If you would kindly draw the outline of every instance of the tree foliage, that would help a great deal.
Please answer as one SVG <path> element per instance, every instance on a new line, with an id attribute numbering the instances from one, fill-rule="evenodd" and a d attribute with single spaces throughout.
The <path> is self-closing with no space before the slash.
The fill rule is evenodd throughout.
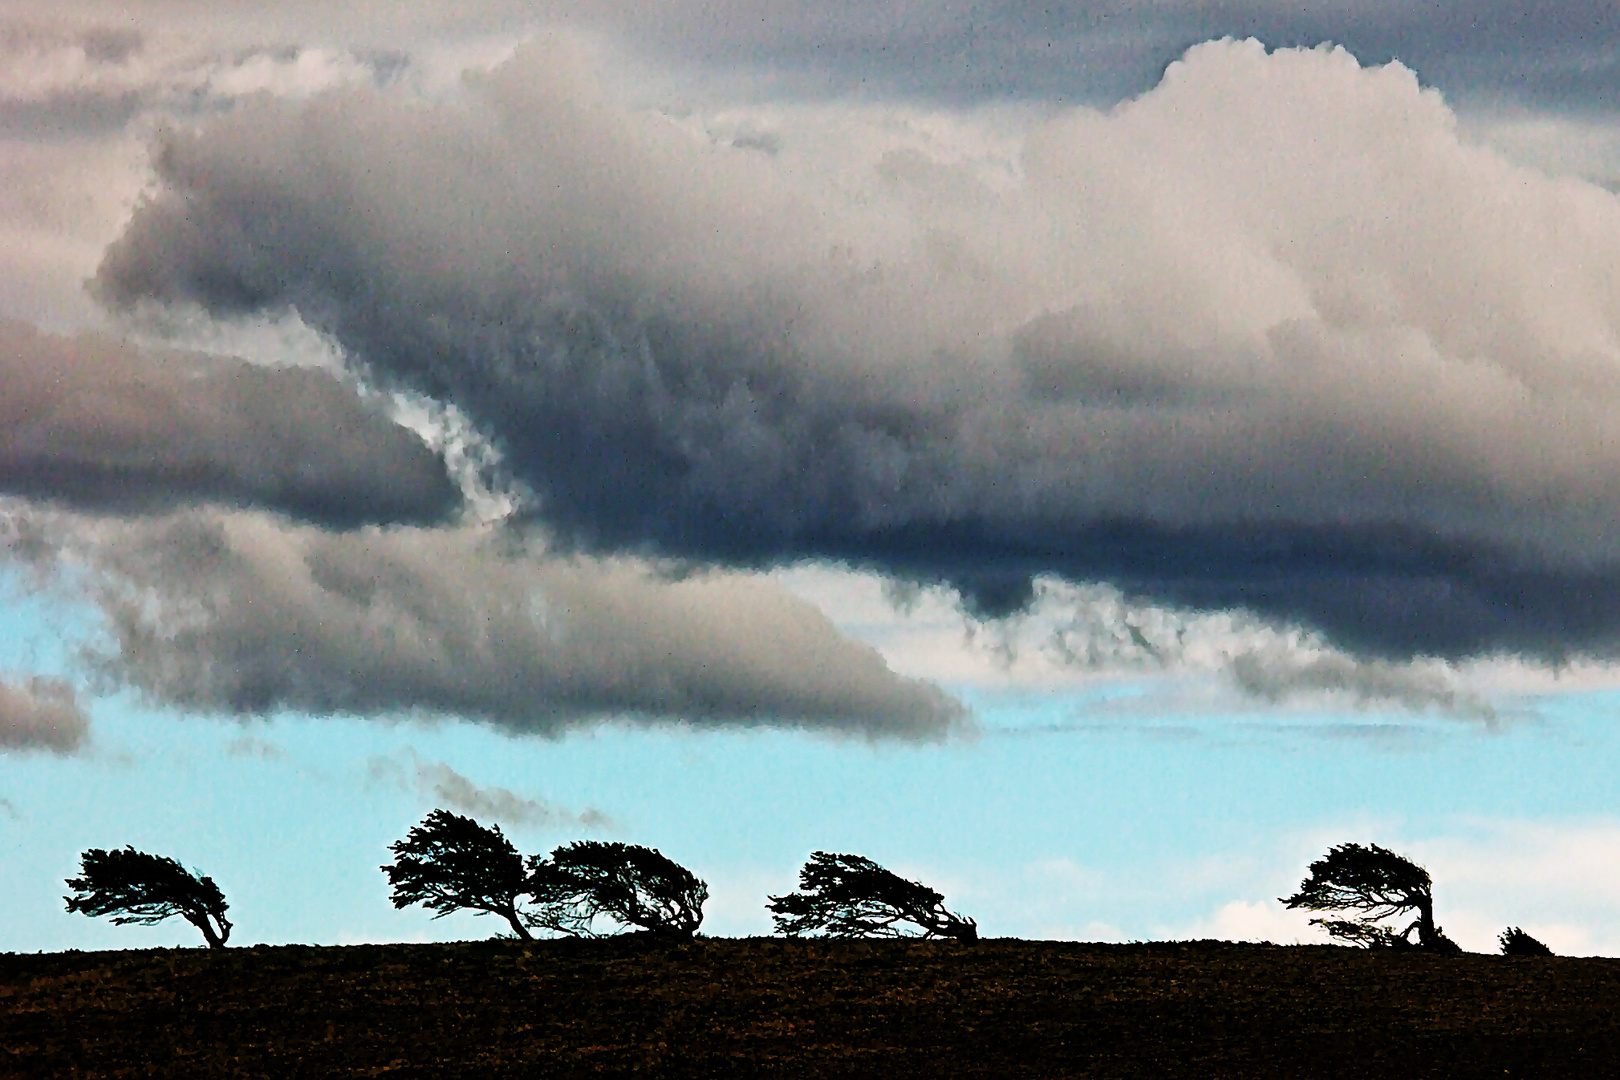
<path id="1" fill-rule="evenodd" d="M 1407 937 L 1380 923 L 1361 920 L 1313 919 L 1311 924 L 1321 926 L 1333 938 L 1352 944 L 1368 948 L 1409 948 L 1414 947 Z"/>
<path id="2" fill-rule="evenodd" d="M 121 850 L 90 849 L 81 854 L 81 876 L 65 880 L 76 895 L 64 897 L 67 911 L 93 916 L 113 915 L 112 923 L 154 925 L 178 914 L 199 929 L 210 948 L 224 947 L 233 925 L 224 917 L 229 905 L 214 879 L 189 871 L 173 858 L 148 854 L 128 846 Z"/>
<path id="3" fill-rule="evenodd" d="M 904 879 L 863 856 L 814 851 L 800 871 L 798 892 L 770 897 L 766 908 L 772 912 L 777 932 L 797 936 L 809 934 L 843 938 L 872 937 L 940 937 L 968 941 L 978 940 L 976 921 L 946 910 L 941 893 L 917 882 Z"/>
<path id="4" fill-rule="evenodd" d="M 556 848 L 548 859 L 530 858 L 530 888 L 536 903 L 535 924 L 574 936 L 599 936 L 600 920 L 605 919 L 644 935 L 690 939 L 701 925 L 708 888 L 702 880 L 655 849 L 623 843 L 580 841 Z"/>
<path id="5" fill-rule="evenodd" d="M 438 808 L 391 847 L 396 863 L 381 867 L 393 888 L 392 903 L 399 908 L 419 903 L 436 912 L 436 918 L 461 909 L 502 916 L 521 940 L 533 940 L 529 929 L 537 927 L 575 936 L 600 937 L 604 921 L 648 935 L 691 939 L 700 925 L 708 886 L 689 871 L 653 849 L 629 844 L 581 841 L 559 847 L 547 858 L 532 856 L 525 860 L 500 830 Z"/>
<path id="6" fill-rule="evenodd" d="M 1287 907 L 1318 911 L 1360 911 L 1359 919 L 1311 919 L 1312 924 L 1322 926 L 1332 937 L 1369 947 L 1417 947 L 1444 952 L 1461 951 L 1433 922 L 1432 880 L 1425 869 L 1382 846 L 1347 843 L 1332 847 L 1325 857 L 1310 864 L 1308 877 L 1294 896 L 1281 899 Z M 1380 921 L 1415 913 L 1414 920 L 1398 931 L 1382 925 Z"/>
<path id="7" fill-rule="evenodd" d="M 1503 931 L 1498 940 L 1502 954 L 1508 956 L 1525 956 L 1548 957 L 1555 955 L 1551 949 L 1543 943 L 1518 927 L 1509 927 Z"/>
<path id="8" fill-rule="evenodd" d="M 397 861 L 381 867 L 392 887 L 392 903 L 397 909 L 418 903 L 434 911 L 437 919 L 460 909 L 504 917 L 520 940 L 533 940 L 528 928 L 531 918 L 518 909 L 518 899 L 533 890 L 522 858 L 498 826 L 485 827 L 473 819 L 435 808 L 404 839 L 389 846 Z"/>

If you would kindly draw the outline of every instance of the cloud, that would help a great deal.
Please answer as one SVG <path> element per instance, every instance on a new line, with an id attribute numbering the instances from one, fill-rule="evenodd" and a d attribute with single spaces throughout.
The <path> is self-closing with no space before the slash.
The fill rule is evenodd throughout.
<path id="1" fill-rule="evenodd" d="M 367 528 L 339 534 L 249 513 L 195 512 L 134 522 L 26 515 L 12 553 L 64 581 L 80 581 L 107 621 L 107 640 L 92 651 L 91 665 L 111 684 L 131 687 L 156 704 L 245 716 L 294 709 L 320 714 L 386 715 L 420 713 L 482 719 L 514 732 L 553 734 L 604 719 L 627 718 L 714 724 L 784 724 L 875 737 L 939 739 L 964 721 L 961 707 L 932 686 L 894 675 L 874 650 L 843 637 L 819 611 L 774 585 L 734 574 L 703 574 L 672 580 L 635 561 L 558 557 L 492 529 Z"/>
<path id="2" fill-rule="evenodd" d="M 669 61 L 696 61 L 787 93 L 920 97 L 961 103 L 1009 97 L 1109 103 L 1145 91 L 1190 44 L 1223 37 L 1255 37 L 1285 48 L 1335 41 L 1370 62 L 1403 61 L 1450 94 L 1503 97 L 1544 105 L 1594 104 L 1610 99 L 1620 80 L 1620 67 L 1608 46 L 1620 33 L 1620 13 L 1606 0 L 1462 0 L 1440 5 L 1391 0 L 1316 0 L 1304 4 L 1264 0 L 1170 0 L 1144 4 L 1133 0 L 1099 0 L 1058 6 L 995 0 L 966 4 L 948 0 L 863 0 L 832 6 L 793 0 L 735 3 L 675 0 L 649 11 L 603 0 L 573 0 L 551 5 L 558 16 L 603 29 Z"/>
<path id="3" fill-rule="evenodd" d="M 130 83 L 131 59 L 141 52 L 141 33 L 128 27 L 92 26 L 72 30 L 18 22 L 0 22 L 0 131 L 11 133 L 20 130 L 60 136 L 63 132 L 121 128 L 140 104 L 140 94 Z"/>
<path id="4" fill-rule="evenodd" d="M 1463 130 L 1472 139 L 1496 147 L 1511 158 L 1551 174 L 1576 175 L 1599 184 L 1611 191 L 1620 192 L 1620 123 L 1613 114 L 1574 117 L 1506 107 L 1487 111 L 1475 111 L 1463 118 Z"/>
<path id="5" fill-rule="evenodd" d="M 1620 896 L 1620 823 L 1607 818 L 1563 820 L 1478 819 L 1461 821 L 1447 833 L 1409 844 L 1411 856 L 1427 868 L 1434 880 L 1437 917 L 1452 937 L 1467 948 L 1496 952 L 1496 935 L 1510 925 L 1521 926 L 1561 954 L 1613 954 L 1620 941 L 1612 927 L 1616 896 Z"/>
<path id="6" fill-rule="evenodd" d="M 480 787 L 445 763 L 420 760 L 414 751 L 407 750 L 401 757 L 375 756 L 369 761 L 368 774 L 373 781 L 392 783 L 404 790 L 430 800 L 438 806 L 463 812 L 478 819 L 498 821 L 509 826 L 534 826 L 550 828 L 578 827 L 588 829 L 612 828 L 612 820 L 598 810 L 588 809 L 578 814 L 554 806 L 542 800 L 520 796 L 504 787 Z"/>
<path id="7" fill-rule="evenodd" d="M 1212 915 L 1171 931 L 1171 936 L 1178 940 L 1198 940 L 1209 939 L 1246 942 L 1268 942 L 1276 944 L 1329 944 L 1333 941 L 1318 927 L 1309 924 L 1313 913 L 1287 910 L 1279 902 L 1234 900 L 1224 904 Z"/>
<path id="8" fill-rule="evenodd" d="M 93 272 L 104 246 L 115 237 L 149 178 L 144 142 L 155 122 L 188 122 L 230 108 L 236 100 L 259 93 L 298 98 L 347 81 L 385 81 L 396 76 L 404 59 L 386 50 L 356 50 L 279 43 L 270 26 L 242 41 L 217 26 L 200 35 L 198 10 L 163 12 L 158 5 L 141 5 L 112 14 L 102 5 L 73 13 L 71 4 L 22 5 L 0 2 L 0 315 L 23 318 L 58 330 L 91 326 L 106 321 L 84 294 L 83 281 Z"/>
<path id="9" fill-rule="evenodd" d="M 105 257 L 97 287 L 110 303 L 197 303 L 220 315 L 295 309 L 383 380 L 445 397 L 494 438 L 564 544 L 746 565 L 822 557 L 960 587 L 976 609 L 999 614 L 1029 601 L 1034 574 L 1112 583 L 1137 600 L 1204 611 L 1239 608 L 1314 631 L 1363 657 L 1607 653 L 1620 629 L 1620 456 L 1607 433 L 1620 388 L 1620 200 L 1601 188 L 1531 172 L 1460 139 L 1453 114 L 1403 67 L 1362 68 L 1348 53 L 1221 41 L 1192 49 L 1151 93 L 1108 113 L 1069 109 L 1009 140 L 961 114 L 827 108 L 783 115 L 776 155 L 729 146 L 701 124 L 618 107 L 564 38 L 546 38 L 470 89 L 464 102 L 430 107 L 366 88 L 333 92 L 304 104 L 256 103 L 159 149 L 159 189 Z"/>
<path id="10" fill-rule="evenodd" d="M 70 753 L 82 748 L 88 737 L 89 720 L 79 705 L 73 687 L 63 680 L 34 676 L 19 683 L 0 681 L 0 751 L 41 749 L 59 753 Z"/>
<path id="11" fill-rule="evenodd" d="M 1484 693 L 1470 688 L 1468 674 L 1445 662 L 1423 657 L 1403 662 L 1362 658 L 1333 647 L 1319 635 L 1274 625 L 1241 613 L 1191 613 L 1155 605 L 1134 603 L 1117 590 L 1104 586 L 1075 587 L 1048 580 L 1037 582 L 1037 601 L 1031 610 L 1038 648 L 1057 665 L 1108 674 L 1151 672 L 1217 673 L 1249 697 L 1274 704 L 1350 705 L 1363 709 L 1429 710 L 1494 724 L 1499 714 Z M 1010 659 L 1023 646 L 1020 619 L 989 628 L 992 646 L 1006 649 Z"/>
<path id="12" fill-rule="evenodd" d="M 284 0 L 266 5 L 151 3 L 120 12 L 115 24 L 96 0 L 57 0 L 47 21 L 34 10 L 6 21 L 0 4 L 0 79 L 0 126 L 10 110 L 32 131 L 75 130 L 120 122 L 144 107 L 189 112 L 230 101 L 243 81 L 280 93 L 421 72 L 470 47 L 482 56 L 542 23 L 571 26 L 680 73 L 679 78 L 741 97 L 905 99 L 960 104 L 1006 101 L 1112 103 L 1148 90 L 1189 46 L 1209 39 L 1254 37 L 1285 48 L 1335 41 L 1370 63 L 1399 59 L 1456 99 L 1600 112 L 1620 85 L 1620 65 L 1606 45 L 1620 34 L 1620 15 L 1607 0 L 1463 0 L 1443 5 L 1416 5 L 1400 0 L 1328 0 L 1303 4 L 1261 0 L 1097 0 L 1054 7 L 999 0 L 858 0 L 829 7 L 797 0 L 670 0 L 651 7 L 608 0 L 464 0 L 460 3 L 350 4 L 342 13 L 310 0 Z M 349 52 L 322 46 L 336 40 L 355 44 Z"/>
<path id="13" fill-rule="evenodd" d="M 228 756 L 242 758 L 257 758 L 263 760 L 279 760 L 286 757 L 285 751 L 274 743 L 252 736 L 243 735 L 233 738 L 226 743 L 224 749 Z"/>
<path id="14" fill-rule="evenodd" d="M 49 140 L 91 137 L 117 132 L 142 113 L 198 114 L 225 108 L 235 99 L 261 91 L 287 97 L 304 96 L 337 84 L 386 78 L 400 61 L 386 53 L 368 56 L 329 48 L 258 44 L 233 50 L 199 47 L 176 21 L 148 20 L 155 35 L 138 20 L 50 20 L 7 18 L 0 11 L 0 136 Z"/>
<path id="15" fill-rule="evenodd" d="M 1285 701 L 1304 694 L 1345 694 L 1362 707 L 1385 705 L 1418 710 L 1431 708 L 1489 722 L 1495 722 L 1498 713 L 1488 702 L 1455 686 L 1443 671 L 1424 671 L 1413 666 L 1377 660 L 1361 662 L 1350 656 L 1328 654 L 1305 659 L 1297 655 L 1251 651 L 1236 655 L 1229 668 L 1237 684 L 1247 693 L 1272 702 Z"/>
<path id="16" fill-rule="evenodd" d="M 119 234 L 149 173 L 144 146 L 131 136 L 113 139 L 58 141 L 0 140 L 0 313 L 58 329 L 96 324 L 106 318 L 83 289 L 85 280 L 93 274 L 105 248 Z"/>
<path id="17" fill-rule="evenodd" d="M 426 522 L 445 518 L 460 501 L 442 463 L 417 436 L 390 421 L 328 373 L 300 368 L 270 369 L 214 357 L 139 349 L 124 342 L 93 336 L 61 337 L 43 334 L 21 323 L 0 321 L 0 491 L 97 510 L 158 510 L 204 502 L 266 507 L 339 527 L 379 521 Z"/>
<path id="18" fill-rule="evenodd" d="M 1061 729 L 1125 727 L 1164 734 L 1193 731 L 1188 714 L 1237 714 L 1251 731 L 1272 726 L 1255 718 L 1256 711 L 1289 712 L 1311 733 L 1338 735 L 1344 730 L 1297 716 L 1303 710 L 1427 713 L 1496 725 L 1518 711 L 1527 695 L 1579 685 L 1612 685 L 1615 672 L 1609 664 L 1576 668 L 1497 660 L 1460 665 L 1425 657 L 1403 662 L 1358 658 L 1299 628 L 1280 627 L 1242 612 L 1193 612 L 1133 601 L 1111 585 L 1074 585 L 1049 576 L 1036 579 L 1031 607 L 1015 616 L 985 621 L 966 616 L 957 597 L 947 588 L 914 588 L 820 564 L 776 571 L 771 577 L 831 614 L 842 630 L 877 647 L 896 671 L 950 685 L 970 684 L 982 692 L 1042 690 L 1071 696 L 1079 715 L 1050 725 Z M 1379 729 L 1358 719 L 1350 729 L 1366 736 Z M 1150 721 L 1171 714 L 1183 717 L 1172 726 Z"/>

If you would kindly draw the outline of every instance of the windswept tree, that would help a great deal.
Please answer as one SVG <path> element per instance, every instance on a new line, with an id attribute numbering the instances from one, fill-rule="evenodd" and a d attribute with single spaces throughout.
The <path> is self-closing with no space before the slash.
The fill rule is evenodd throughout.
<path id="1" fill-rule="evenodd" d="M 212 878 L 187 870 L 175 859 L 145 853 L 128 846 L 121 850 L 90 849 L 81 854 L 81 876 L 65 880 L 76 895 L 64 897 L 67 911 L 93 916 L 111 915 L 113 924 L 155 924 L 178 915 L 199 929 L 210 948 L 224 948 L 233 924 L 224 916 L 230 905 Z"/>
<path id="2" fill-rule="evenodd" d="M 1310 864 L 1308 877 L 1294 896 L 1281 899 L 1287 907 L 1318 911 L 1352 911 L 1361 913 L 1356 919 L 1312 918 L 1334 938 L 1369 947 L 1417 947 L 1451 954 L 1461 950 L 1434 924 L 1432 886 L 1428 872 L 1404 857 L 1376 844 L 1366 846 L 1350 843 L 1332 847 L 1325 857 Z M 1398 929 L 1383 925 L 1383 920 L 1403 918 L 1408 915 L 1416 915 L 1408 925 Z"/>
<path id="3" fill-rule="evenodd" d="M 529 861 L 531 895 L 537 903 L 533 923 L 572 936 L 596 937 L 602 934 L 601 919 L 646 936 L 691 939 L 701 924 L 708 888 L 702 880 L 655 849 L 615 842 L 579 841 L 556 848 L 548 858 L 531 857 Z"/>
<path id="4" fill-rule="evenodd" d="M 1549 957 L 1555 955 L 1549 947 L 1518 927 L 1509 927 L 1503 931 L 1498 940 L 1502 954 L 1508 956 L 1524 956 Z"/>
<path id="5" fill-rule="evenodd" d="M 405 839 L 389 846 L 397 861 L 381 867 L 392 887 L 392 903 L 397 909 L 418 903 L 436 912 L 435 919 L 459 910 L 502 916 L 521 940 L 532 940 L 527 914 L 518 908 L 518 900 L 532 891 L 522 858 L 498 826 L 484 827 L 475 820 L 436 808 L 411 830 Z"/>
<path id="6" fill-rule="evenodd" d="M 767 909 L 772 912 L 777 932 L 794 936 L 815 935 L 843 938 L 939 937 L 974 942 L 978 936 L 976 922 L 946 909 L 940 893 L 924 885 L 904 879 L 863 856 L 814 852 L 800 871 L 798 892 L 768 898 Z"/>

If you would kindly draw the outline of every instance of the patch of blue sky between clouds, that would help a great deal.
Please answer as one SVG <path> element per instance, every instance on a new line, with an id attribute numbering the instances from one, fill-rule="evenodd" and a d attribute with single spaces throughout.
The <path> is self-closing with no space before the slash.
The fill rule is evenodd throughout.
<path id="1" fill-rule="evenodd" d="M 0 566 L 0 675 L 63 675 L 73 660 L 75 644 L 94 631 L 100 616 L 88 605 L 74 605 L 32 590 L 23 572 L 14 567 Z"/>

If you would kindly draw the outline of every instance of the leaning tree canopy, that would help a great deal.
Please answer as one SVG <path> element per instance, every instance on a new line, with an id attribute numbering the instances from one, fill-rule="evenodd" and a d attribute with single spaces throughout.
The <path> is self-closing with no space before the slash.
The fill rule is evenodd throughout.
<path id="1" fill-rule="evenodd" d="M 81 876 L 65 881 L 76 895 L 64 897 L 67 912 L 99 917 L 111 915 L 113 924 L 153 925 L 177 915 L 199 928 L 210 947 L 221 947 L 228 939 L 232 924 L 224 915 L 230 906 L 213 878 L 190 871 L 173 858 L 149 854 L 127 846 L 123 849 L 89 849 L 81 854 Z"/>
<path id="2" fill-rule="evenodd" d="M 941 893 L 920 883 L 905 879 L 863 856 L 814 851 L 800 872 L 798 892 L 770 898 L 767 908 L 772 912 L 777 931 L 792 936 L 811 934 L 835 937 L 948 937 L 963 940 L 977 940 L 976 922 L 946 909 Z"/>

